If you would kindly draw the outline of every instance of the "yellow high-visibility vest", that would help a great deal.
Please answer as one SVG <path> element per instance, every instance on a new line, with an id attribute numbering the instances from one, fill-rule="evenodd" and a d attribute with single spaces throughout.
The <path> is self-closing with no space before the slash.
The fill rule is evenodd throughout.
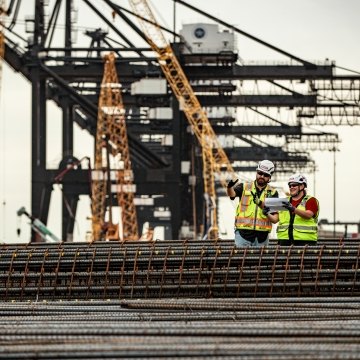
<path id="1" fill-rule="evenodd" d="M 296 240 L 313 241 L 317 241 L 318 235 L 318 226 L 317 226 L 319 211 L 319 204 L 317 200 L 318 206 L 318 210 L 317 214 L 313 217 L 309 219 L 302 218 L 301 216 L 295 214 L 293 226 L 293 239 Z M 280 211 L 279 214 L 279 223 L 277 229 L 277 234 L 278 240 L 285 240 L 290 238 L 288 232 L 290 221 L 290 211 Z M 298 209 L 306 211 L 306 201 L 313 196 L 306 195 L 297 207 Z"/>
<path id="2" fill-rule="evenodd" d="M 240 199 L 239 203 L 237 207 L 235 221 L 235 228 L 238 229 L 257 230 L 271 232 L 272 224 L 265 214 L 263 214 L 261 207 L 260 207 L 254 203 L 252 193 L 256 193 L 256 187 L 254 182 L 250 183 L 243 183 L 243 193 Z M 272 197 L 276 191 L 273 187 L 267 185 L 261 194 L 260 199 L 263 203 L 266 197 Z"/>

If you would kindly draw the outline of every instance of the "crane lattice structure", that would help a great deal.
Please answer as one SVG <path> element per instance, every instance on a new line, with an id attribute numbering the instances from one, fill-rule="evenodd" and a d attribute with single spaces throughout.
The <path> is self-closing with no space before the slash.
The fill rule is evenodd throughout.
<path id="1" fill-rule="evenodd" d="M 113 52 L 104 56 L 105 64 L 99 99 L 95 150 L 95 170 L 92 182 L 92 219 L 93 241 L 102 240 L 138 240 L 138 228 L 134 195 L 133 173 L 131 165 L 125 117 L 125 112 L 121 92 L 121 86 L 118 79 L 115 64 L 115 56 Z M 118 167 L 115 171 L 116 183 L 116 190 L 118 205 L 121 210 L 121 227 L 122 231 L 119 231 L 119 225 L 113 223 L 112 215 L 111 192 L 111 183 L 110 154 Z M 106 207 L 107 209 L 106 199 L 110 199 L 109 208 L 109 219 L 105 222 Z"/>
<path id="2" fill-rule="evenodd" d="M 205 199 L 207 206 L 207 211 L 208 227 L 206 236 L 211 239 L 216 239 L 218 236 L 216 205 L 215 174 L 220 174 L 220 170 L 226 171 L 227 176 L 235 177 L 235 173 L 229 160 L 218 139 L 204 110 L 201 106 L 175 54 L 170 45 L 166 40 L 146 0 L 130 0 L 130 4 L 140 20 L 142 28 L 148 42 L 157 55 L 160 66 L 174 94 L 178 100 L 181 108 L 190 124 L 193 132 L 196 136 L 202 148 L 203 172 L 203 176 Z M 221 183 L 226 187 L 226 178 L 223 176 L 219 176 Z"/>

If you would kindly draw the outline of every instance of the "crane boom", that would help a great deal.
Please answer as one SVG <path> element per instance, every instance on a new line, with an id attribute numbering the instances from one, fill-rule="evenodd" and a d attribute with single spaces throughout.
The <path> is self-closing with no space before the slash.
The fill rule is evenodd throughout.
<path id="1" fill-rule="evenodd" d="M 105 55 L 104 73 L 101 86 L 99 101 L 95 154 L 95 174 L 92 184 L 92 192 L 93 240 L 95 241 L 104 238 L 108 240 L 112 239 L 129 240 L 138 240 L 138 228 L 134 195 L 133 172 L 132 173 L 125 118 L 125 111 L 122 100 L 121 89 L 118 78 L 115 65 L 115 57 L 114 53 Z M 111 206 L 111 194 L 110 155 L 119 168 L 115 171 L 116 181 L 116 189 L 118 205 L 121 210 L 121 215 L 122 235 L 119 235 L 119 230 L 117 225 L 113 224 Z M 107 191 L 110 199 L 109 212 L 109 221 L 105 222 L 106 203 Z"/>
<path id="2" fill-rule="evenodd" d="M 234 171 L 231 164 L 216 135 L 204 110 L 201 106 L 177 58 L 170 45 L 166 40 L 146 0 L 129 0 L 133 10 L 139 17 L 142 28 L 147 40 L 151 47 L 157 55 L 160 66 L 187 119 L 202 148 L 204 192 L 207 205 L 207 214 L 210 224 L 208 231 L 208 238 L 214 239 L 218 237 L 218 232 L 216 208 L 215 173 L 219 175 L 219 179 L 224 187 L 226 184 L 226 178 L 219 173 L 224 169 L 228 176 L 234 176 Z"/>

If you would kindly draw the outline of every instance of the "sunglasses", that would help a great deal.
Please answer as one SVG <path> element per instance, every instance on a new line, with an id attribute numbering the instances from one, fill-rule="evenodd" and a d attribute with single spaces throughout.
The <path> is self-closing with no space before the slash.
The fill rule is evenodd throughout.
<path id="1" fill-rule="evenodd" d="M 300 185 L 298 184 L 288 184 L 289 189 L 290 188 L 297 187 Z"/>
<path id="2" fill-rule="evenodd" d="M 260 171 L 257 171 L 257 173 L 260 177 L 261 176 L 269 178 L 271 176 L 268 174 L 264 173 Z"/>

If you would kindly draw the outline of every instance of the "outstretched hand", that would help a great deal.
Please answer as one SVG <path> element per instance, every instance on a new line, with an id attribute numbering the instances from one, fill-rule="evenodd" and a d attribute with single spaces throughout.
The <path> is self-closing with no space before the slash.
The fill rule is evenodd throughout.
<path id="1" fill-rule="evenodd" d="M 233 187 L 238 181 L 240 179 L 235 179 L 237 180 L 230 180 L 227 185 L 227 187 L 228 189 Z"/>

